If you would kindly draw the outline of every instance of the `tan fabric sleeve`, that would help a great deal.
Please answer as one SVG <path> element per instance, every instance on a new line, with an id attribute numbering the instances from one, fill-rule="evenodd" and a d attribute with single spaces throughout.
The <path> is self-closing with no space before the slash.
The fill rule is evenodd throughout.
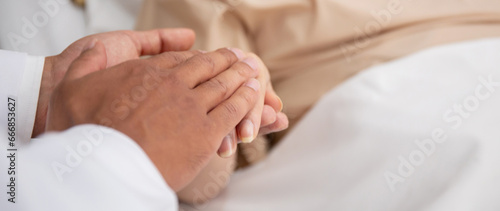
<path id="1" fill-rule="evenodd" d="M 263 60 L 270 70 L 274 88 L 282 99 L 292 127 L 324 93 L 362 70 L 374 65 L 407 55 L 428 47 L 467 40 L 500 36 L 500 1 L 496 0 L 366 0 L 362 1 L 342 0 L 146 0 L 138 25 L 139 29 L 147 29 L 161 27 L 192 27 L 198 34 L 195 48 L 211 50 L 216 48 L 230 46 L 256 52 Z"/>
<path id="2" fill-rule="evenodd" d="M 253 46 L 249 38 L 247 29 L 238 16 L 234 11 L 234 7 L 227 3 L 221 1 L 203 0 L 169 0 L 163 1 L 145 0 L 143 6 L 138 22 L 137 29 L 142 30 L 154 28 L 170 27 L 184 27 L 193 29 L 196 32 L 197 38 L 193 49 L 212 50 L 225 47 L 237 47 L 246 51 L 254 51 Z"/>

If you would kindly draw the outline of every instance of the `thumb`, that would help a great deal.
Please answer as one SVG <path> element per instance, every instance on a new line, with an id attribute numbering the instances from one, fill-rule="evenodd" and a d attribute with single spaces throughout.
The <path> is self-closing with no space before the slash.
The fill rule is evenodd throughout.
<path id="1" fill-rule="evenodd" d="M 107 56 L 105 47 L 101 42 L 94 38 L 89 44 L 85 51 L 84 49 L 78 58 L 76 58 L 70 66 L 64 80 L 74 80 L 82 77 L 89 74 L 106 68 L 107 62 Z"/>
<path id="2" fill-rule="evenodd" d="M 173 29 L 160 29 L 145 31 L 135 31 L 131 32 L 131 36 L 138 45 L 138 49 L 141 56 L 144 55 L 154 55 L 169 51 L 186 51 L 190 49 L 193 45 L 195 41 L 195 33 L 190 29 L 179 28 Z"/>

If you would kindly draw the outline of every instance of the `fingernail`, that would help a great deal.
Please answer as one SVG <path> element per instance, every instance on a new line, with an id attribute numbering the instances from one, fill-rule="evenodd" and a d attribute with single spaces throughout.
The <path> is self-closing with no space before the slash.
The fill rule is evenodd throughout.
<path id="1" fill-rule="evenodd" d="M 223 138 L 222 144 L 226 146 L 227 150 L 218 154 L 223 158 L 227 158 L 233 155 L 233 143 L 231 134 L 230 134 Z"/>
<path id="2" fill-rule="evenodd" d="M 257 79 L 253 78 L 249 79 L 245 84 L 245 86 L 249 87 L 255 91 L 257 92 L 260 88 L 260 83 Z"/>
<path id="3" fill-rule="evenodd" d="M 236 48 L 226 48 L 231 51 L 236 55 L 239 60 L 243 59 L 245 57 L 245 53 L 241 50 Z"/>
<path id="4" fill-rule="evenodd" d="M 242 142 L 245 143 L 250 143 L 253 141 L 254 137 L 254 125 L 249 119 L 243 121 L 240 133 Z"/>
<path id="5" fill-rule="evenodd" d="M 283 109 L 284 105 L 280 97 L 277 97 L 280 103 L 280 107 L 279 111 L 280 113 Z"/>
<path id="6" fill-rule="evenodd" d="M 253 70 L 257 70 L 258 68 L 258 64 L 256 59 L 252 57 L 248 57 L 246 58 L 241 62 L 243 62 L 250 66 Z"/>
<path id="7" fill-rule="evenodd" d="M 199 50 L 197 51 L 203 54 L 207 53 L 207 51 L 203 50 Z"/>

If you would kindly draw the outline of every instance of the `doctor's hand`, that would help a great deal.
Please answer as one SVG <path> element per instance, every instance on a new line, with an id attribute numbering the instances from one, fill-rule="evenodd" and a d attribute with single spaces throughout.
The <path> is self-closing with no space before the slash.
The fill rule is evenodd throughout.
<path id="1" fill-rule="evenodd" d="M 70 67 L 67 74 L 53 92 L 49 105 L 47 123 L 47 131 L 61 131 L 76 125 L 90 123 L 109 126 L 127 135 L 141 146 L 159 170 L 172 189 L 178 191 L 190 182 L 207 163 L 221 146 L 222 140 L 244 117 L 255 105 L 259 97 L 260 82 L 256 79 L 258 71 L 248 64 L 256 61 L 240 58 L 230 49 L 221 49 L 210 53 L 188 52 L 168 52 L 146 59 L 131 60 L 106 69 L 107 65 L 105 47 L 101 42 L 97 42 L 84 52 Z"/>
<path id="2" fill-rule="evenodd" d="M 193 31 L 188 29 L 158 29 L 160 30 L 142 31 L 120 31 L 110 32 L 92 35 L 85 37 L 73 43 L 60 54 L 55 56 L 47 57 L 45 61 L 35 122 L 32 136 L 35 137 L 40 134 L 45 130 L 47 107 L 50 97 L 54 89 L 63 78 L 72 62 L 90 45 L 97 40 L 103 44 L 106 52 L 105 56 L 107 56 L 106 67 L 110 67 L 128 60 L 137 59 L 141 56 L 146 55 L 154 55 L 169 51 L 182 51 L 190 49 L 194 42 L 195 36 Z M 95 70 L 86 70 L 86 74 Z"/>

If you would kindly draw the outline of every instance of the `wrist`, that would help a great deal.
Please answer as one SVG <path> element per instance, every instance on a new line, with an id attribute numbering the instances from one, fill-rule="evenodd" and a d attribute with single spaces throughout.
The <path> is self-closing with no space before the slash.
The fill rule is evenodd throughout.
<path id="1" fill-rule="evenodd" d="M 41 89 L 44 85 L 45 86 L 51 82 L 52 78 L 52 72 L 55 56 L 48 56 L 50 57 L 45 57 L 44 67 L 43 69 L 42 78 Z M 41 90 L 40 91 L 41 93 Z"/>
<path id="2" fill-rule="evenodd" d="M 38 103 L 37 104 L 37 108 L 36 112 L 35 121 L 32 133 L 32 137 L 36 137 L 45 131 L 45 126 L 47 114 L 48 106 L 48 101 L 50 98 L 50 94 L 55 87 L 55 85 L 53 82 L 53 73 L 54 61 L 57 56 L 51 56 L 45 58 L 43 70 L 42 74 L 42 78 L 40 86 Z"/>

